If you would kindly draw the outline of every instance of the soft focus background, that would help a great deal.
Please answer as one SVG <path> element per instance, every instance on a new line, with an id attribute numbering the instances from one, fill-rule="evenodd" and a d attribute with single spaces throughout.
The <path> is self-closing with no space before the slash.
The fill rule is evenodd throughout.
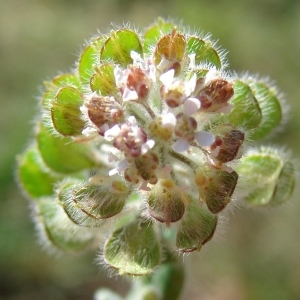
<path id="1" fill-rule="evenodd" d="M 41 299 L 46 300 L 77 300 L 92 299 L 93 292 L 99 287 L 108 286 L 124 294 L 129 284 L 123 278 L 106 278 L 106 273 L 95 264 L 93 252 L 80 256 L 65 255 L 58 258 L 45 254 L 37 243 L 27 202 L 18 189 L 14 179 L 15 158 L 25 147 L 32 132 L 32 122 L 37 112 L 37 97 L 41 94 L 43 81 L 49 79 L 61 71 L 68 71 L 73 64 L 85 40 L 100 30 L 107 31 L 112 23 L 121 24 L 129 22 L 142 29 L 154 21 L 158 16 L 169 17 L 180 20 L 191 27 L 212 33 L 222 47 L 229 50 L 228 57 L 231 69 L 270 76 L 285 93 L 291 107 L 290 118 L 284 132 L 268 143 L 277 143 L 292 149 L 296 162 L 300 156 L 300 107 L 299 103 L 300 87 L 300 0 L 248 0 L 244 1 L 228 0 L 151 0 L 84 0 L 0 0 L 0 198 L 0 299 L 13 300 Z M 199 300 L 286 300 L 300 299 L 300 208 L 298 187 L 290 204 L 269 211 L 242 209 L 231 215 L 221 239 L 217 239 L 205 246 L 201 252 L 184 258 L 188 276 L 182 299 Z"/>

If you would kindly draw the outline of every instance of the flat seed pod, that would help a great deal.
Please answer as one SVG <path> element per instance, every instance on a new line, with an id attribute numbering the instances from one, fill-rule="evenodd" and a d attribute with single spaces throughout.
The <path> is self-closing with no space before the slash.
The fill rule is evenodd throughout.
<path id="1" fill-rule="evenodd" d="M 154 52 L 154 59 L 156 66 L 160 63 L 163 58 L 169 61 L 173 61 L 175 63 L 179 63 L 182 61 L 185 54 L 186 41 L 184 35 L 180 34 L 176 32 L 176 29 L 173 29 L 172 33 L 163 36 L 158 42 L 156 46 L 156 48 Z"/>
<path id="2" fill-rule="evenodd" d="M 186 48 L 187 54 L 195 54 L 195 62 L 196 64 L 200 64 L 201 62 L 205 62 L 210 63 L 217 67 L 217 68 L 221 68 L 222 66 L 221 57 L 218 53 L 216 49 L 213 48 L 213 46 L 210 41 L 206 41 L 198 37 L 194 36 L 189 36 L 187 39 L 187 44 Z"/>
<path id="3" fill-rule="evenodd" d="M 39 226 L 41 238 L 48 240 L 53 245 L 60 250 L 71 252 L 81 252 L 86 250 L 92 247 L 95 241 L 95 231 L 75 225 L 68 217 L 61 206 L 57 203 L 56 199 L 52 198 L 42 198 L 37 204 L 37 211 L 36 211 L 39 222 Z"/>
<path id="4" fill-rule="evenodd" d="M 90 80 L 90 86 L 92 91 L 97 93 L 103 96 L 111 95 L 115 93 L 117 91 L 114 74 L 114 66 L 111 64 L 106 63 L 102 65 L 97 68 L 96 69 L 96 73 L 93 74 Z"/>
<path id="5" fill-rule="evenodd" d="M 206 187 L 200 189 L 200 195 L 202 200 L 206 203 L 209 210 L 214 214 L 216 214 L 224 210 L 227 205 L 231 200 L 231 197 L 235 189 L 237 182 L 238 178 L 238 174 L 234 171 L 230 173 L 220 170 L 214 170 L 211 175 L 209 183 Z"/>
<path id="6" fill-rule="evenodd" d="M 188 208 L 186 213 L 180 224 L 177 234 L 176 239 L 176 246 L 180 252 L 188 252 L 199 251 L 203 245 L 209 241 L 213 237 L 217 224 L 218 219 L 217 215 L 211 213 L 205 206 L 201 206 L 197 203 L 191 203 Z"/>
<path id="7" fill-rule="evenodd" d="M 64 182 L 58 189 L 58 197 L 71 220 L 75 223 L 81 226 L 92 227 L 102 226 L 103 220 L 111 217 L 121 212 L 131 191 L 122 182 L 109 180 L 109 181 L 101 186 L 87 183 L 71 182 Z"/>
<path id="8" fill-rule="evenodd" d="M 127 66 L 127 65 L 132 63 L 131 52 L 132 50 L 140 54 L 144 53 L 143 52 L 142 47 L 140 40 L 138 36 L 134 31 L 127 29 L 122 29 L 115 31 L 111 31 L 110 36 L 105 42 L 101 49 L 100 56 L 100 61 L 112 61 L 123 66 Z"/>
<path id="9" fill-rule="evenodd" d="M 61 134 L 65 136 L 72 136 L 81 135 L 83 128 L 84 130 L 85 123 L 81 117 L 81 113 L 80 108 L 83 102 L 83 95 L 76 89 L 72 87 L 64 87 L 59 90 L 55 97 L 54 101 L 52 101 L 51 114 L 52 121 L 55 129 Z"/>
<path id="10" fill-rule="evenodd" d="M 293 165 L 284 154 L 280 151 L 269 148 L 261 148 L 260 150 L 251 152 L 247 154 L 241 159 L 241 163 L 238 165 L 237 170 L 243 180 L 243 184 L 247 185 L 247 189 L 244 189 L 244 199 L 249 203 L 255 206 L 274 206 L 286 202 L 290 197 L 294 189 L 295 181 L 295 173 Z"/>
<path id="11" fill-rule="evenodd" d="M 29 196 L 35 199 L 40 197 L 53 195 L 54 193 L 53 187 L 56 182 L 62 179 L 62 176 L 57 174 L 53 172 L 47 167 L 42 159 L 38 150 L 36 146 L 32 144 L 23 154 L 18 157 L 18 178 L 23 188 Z"/>
<path id="12" fill-rule="evenodd" d="M 188 197 L 186 193 L 180 190 L 171 179 L 162 179 L 154 186 L 148 197 L 147 203 L 150 216 L 154 218 L 158 221 L 164 223 L 169 227 L 171 223 L 179 221 L 182 217 L 185 211 L 185 205 L 188 201 Z"/>
<path id="13" fill-rule="evenodd" d="M 222 120 L 231 124 L 236 127 L 243 127 L 246 131 L 251 130 L 257 128 L 261 122 L 262 116 L 261 110 L 259 104 L 252 91 L 248 84 L 238 79 L 234 84 L 234 94 L 230 101 L 231 104 L 234 104 L 230 114 L 221 116 Z"/>
<path id="14" fill-rule="evenodd" d="M 281 123 L 282 119 L 282 108 L 280 102 L 280 97 L 274 88 L 269 87 L 265 82 L 261 82 L 252 80 L 249 80 L 248 83 L 253 93 L 259 104 L 260 109 L 262 117 L 259 126 L 253 129 L 251 136 L 251 140 L 257 140 L 263 138 L 269 134 Z"/>
<path id="15" fill-rule="evenodd" d="M 80 81 L 78 76 L 79 75 L 70 73 L 71 74 L 62 74 L 55 77 L 54 77 L 52 81 L 46 82 L 44 83 L 47 88 L 42 98 L 42 103 L 45 109 L 51 107 L 50 103 L 54 100 L 57 93 L 60 88 L 68 86 L 69 87 L 80 88 Z"/>
<path id="16" fill-rule="evenodd" d="M 71 138 L 67 137 L 60 137 L 56 135 L 52 134 L 41 124 L 39 126 L 39 131 L 37 135 L 38 148 L 44 161 L 45 161 L 46 165 L 52 169 L 57 172 L 64 173 L 71 173 L 80 171 L 84 169 L 89 168 L 96 166 L 91 148 L 83 144 L 79 144 L 74 142 Z"/>
<path id="17" fill-rule="evenodd" d="M 157 23 L 156 23 L 148 28 L 144 34 L 144 49 L 145 53 L 150 52 L 151 48 L 155 46 L 155 45 L 162 36 L 170 32 L 174 29 L 175 25 L 169 22 L 166 22 L 162 19 L 158 19 Z"/>
<path id="18" fill-rule="evenodd" d="M 161 248 L 153 228 L 151 222 L 138 219 L 133 222 L 128 224 L 117 230 L 108 238 L 104 246 L 104 251 L 103 256 L 106 263 L 112 267 L 118 270 L 120 274 L 125 274 L 137 276 L 146 275 L 152 272 L 155 267 L 159 264 L 162 258 Z"/>
<path id="19" fill-rule="evenodd" d="M 100 63 L 100 59 L 99 55 L 101 47 L 102 47 L 105 40 L 105 36 L 101 36 L 96 39 L 92 39 L 90 43 L 83 51 L 80 57 L 78 66 L 78 70 L 81 82 L 84 84 L 89 84 L 90 82 L 90 78 L 94 71 L 95 66 L 99 65 Z"/>

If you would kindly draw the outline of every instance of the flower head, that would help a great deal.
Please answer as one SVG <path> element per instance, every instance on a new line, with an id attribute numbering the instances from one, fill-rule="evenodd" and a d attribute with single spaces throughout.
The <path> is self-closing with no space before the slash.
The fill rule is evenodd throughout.
<path id="1" fill-rule="evenodd" d="M 150 273 L 162 260 L 161 233 L 166 226 L 175 233 L 177 251 L 190 252 L 198 250 L 212 238 L 218 223 L 219 216 L 233 201 L 240 173 L 252 183 L 249 193 L 244 192 L 244 198 L 257 201 L 257 193 L 263 199 L 270 199 L 272 194 L 278 203 L 290 195 L 293 185 L 288 183 L 293 175 L 293 169 L 287 158 L 282 159 L 278 153 L 263 150 L 249 157 L 244 152 L 244 144 L 249 138 L 255 140 L 268 134 L 279 124 L 281 115 L 279 97 L 264 81 L 257 81 L 252 78 L 245 79 L 229 78 L 225 69 L 224 57 L 213 45 L 209 39 L 186 33 L 183 29 L 161 21 L 149 28 L 142 36 L 127 28 L 119 29 L 97 39 L 93 39 L 81 55 L 76 72 L 55 78 L 45 93 L 43 101 L 43 119 L 37 126 L 37 142 L 26 154 L 20 168 L 23 185 L 30 195 L 42 201 L 36 201 L 39 218 L 44 224 L 43 231 L 58 247 L 73 251 L 87 248 L 96 244 L 99 233 L 91 227 L 103 227 L 107 218 L 112 220 L 113 231 L 106 241 L 104 247 L 104 261 L 122 273 L 133 275 L 144 275 Z M 32 168 L 23 167 L 27 160 L 36 165 Z M 37 183 L 29 185 L 24 173 Z M 267 192 L 258 185 L 261 179 L 267 187 Z M 266 171 L 260 159 L 263 155 L 267 157 L 265 161 Z M 261 175 L 254 175 L 257 167 Z M 38 186 L 39 190 L 34 190 L 31 186 Z M 245 163 L 236 164 L 237 160 Z"/>

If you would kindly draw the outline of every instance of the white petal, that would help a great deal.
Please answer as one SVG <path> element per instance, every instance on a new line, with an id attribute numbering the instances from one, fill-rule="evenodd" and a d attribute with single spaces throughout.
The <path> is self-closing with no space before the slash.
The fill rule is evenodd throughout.
<path id="1" fill-rule="evenodd" d="M 132 125 L 136 126 L 137 124 L 136 118 L 133 116 L 129 116 L 128 118 L 128 122 Z"/>
<path id="2" fill-rule="evenodd" d="M 115 67 L 114 70 L 114 74 L 116 85 L 119 89 L 122 86 L 124 77 L 124 74 L 121 68 L 117 67 Z"/>
<path id="3" fill-rule="evenodd" d="M 157 69 L 161 72 L 162 72 L 170 67 L 170 63 L 172 63 L 163 56 L 160 62 L 157 66 Z"/>
<path id="4" fill-rule="evenodd" d="M 184 102 L 184 113 L 189 116 L 193 115 L 195 113 L 199 110 L 201 106 L 201 102 L 197 98 L 189 97 L 191 98 L 187 98 Z"/>
<path id="5" fill-rule="evenodd" d="M 183 152 L 187 150 L 188 150 L 189 146 L 189 143 L 187 139 L 183 138 L 180 138 L 174 143 L 173 148 L 176 152 Z"/>
<path id="6" fill-rule="evenodd" d="M 127 160 L 125 159 L 123 160 L 122 161 L 118 163 L 117 167 L 109 171 L 109 176 L 112 176 L 118 173 L 122 172 L 129 167 L 127 166 L 129 165 Z"/>
<path id="7" fill-rule="evenodd" d="M 111 141 L 119 135 L 120 131 L 120 127 L 118 125 L 114 125 L 113 127 L 108 130 L 104 133 L 104 136 L 107 141 Z"/>
<path id="8" fill-rule="evenodd" d="M 141 154 L 143 155 L 147 153 L 150 149 L 152 149 L 155 144 L 155 141 L 153 140 L 147 140 L 147 142 L 142 145 L 141 148 Z"/>
<path id="9" fill-rule="evenodd" d="M 233 107 L 233 105 L 231 104 L 226 104 L 228 105 L 224 106 L 216 111 L 216 112 L 220 112 L 225 114 L 229 114 L 231 111 Z"/>
<path id="10" fill-rule="evenodd" d="M 162 127 L 173 127 L 171 128 L 175 127 L 176 123 L 176 118 L 174 114 L 170 112 L 168 113 L 162 117 Z"/>
<path id="11" fill-rule="evenodd" d="M 195 68 L 196 64 L 195 63 L 195 58 L 196 54 L 194 53 L 193 53 L 189 55 L 188 56 L 190 60 L 189 67 L 191 68 Z"/>
<path id="12" fill-rule="evenodd" d="M 185 92 L 187 96 L 190 96 L 193 91 L 195 90 L 197 78 L 195 73 L 194 73 L 191 79 L 186 83 L 185 84 Z"/>
<path id="13" fill-rule="evenodd" d="M 175 72 L 174 69 L 172 69 L 164 73 L 160 76 L 160 80 L 166 87 L 170 87 L 172 85 L 174 77 Z"/>
<path id="14" fill-rule="evenodd" d="M 208 85 L 212 80 L 213 79 L 217 77 L 217 71 L 215 67 L 213 67 L 213 68 L 209 70 L 205 77 L 204 86 Z"/>
<path id="15" fill-rule="evenodd" d="M 108 157 L 107 155 L 108 161 L 109 163 L 113 162 L 117 162 L 119 159 L 116 155 L 111 152 L 108 152 Z"/>
<path id="16" fill-rule="evenodd" d="M 151 64 L 150 66 L 149 64 L 149 77 L 151 78 L 152 82 L 156 82 L 156 70 L 155 66 Z"/>
<path id="17" fill-rule="evenodd" d="M 130 89 L 126 87 L 124 90 L 123 95 L 122 94 L 123 101 L 137 100 L 138 99 L 138 95 L 136 91 L 132 90 L 130 90 Z"/>
<path id="18" fill-rule="evenodd" d="M 105 131 L 109 130 L 109 125 L 106 123 L 101 126 L 99 127 L 101 128 L 99 128 L 101 132 L 105 132 Z"/>
<path id="19" fill-rule="evenodd" d="M 198 142 L 200 146 L 205 147 L 209 146 L 213 144 L 215 140 L 215 136 L 211 133 L 206 131 L 195 132 L 195 138 L 197 142 Z"/>
<path id="20" fill-rule="evenodd" d="M 140 55 L 140 54 L 132 50 L 130 53 L 131 58 L 135 61 L 138 62 L 144 62 L 144 61 Z"/>

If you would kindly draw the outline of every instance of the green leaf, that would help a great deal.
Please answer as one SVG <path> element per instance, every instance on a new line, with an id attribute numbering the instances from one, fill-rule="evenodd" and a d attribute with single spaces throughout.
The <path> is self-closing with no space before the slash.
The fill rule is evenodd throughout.
<path id="1" fill-rule="evenodd" d="M 107 264 L 118 270 L 120 274 L 125 274 L 138 276 L 150 274 L 156 266 L 161 262 L 161 249 L 152 225 L 149 221 L 143 221 L 139 218 L 133 222 L 115 231 L 107 240 L 104 247 L 104 259 Z"/>
<path id="2" fill-rule="evenodd" d="M 97 176 L 99 185 L 86 182 L 74 181 L 64 181 L 58 188 L 58 197 L 67 214 L 73 222 L 81 226 L 94 227 L 102 225 L 104 219 L 110 218 L 121 212 L 124 207 L 130 191 L 126 185 L 120 181 L 112 180 L 103 176 L 102 182 L 100 182 L 100 176 Z"/>
<path id="3" fill-rule="evenodd" d="M 134 51 L 142 55 L 143 51 L 141 43 L 138 36 L 134 31 L 127 29 L 122 29 L 115 31 L 111 31 L 110 37 L 106 40 L 101 50 L 100 57 L 101 61 L 112 61 L 123 66 L 127 66 L 127 65 L 132 63 L 132 59 L 130 55 L 131 51 Z"/>
<path id="4" fill-rule="evenodd" d="M 18 177 L 23 189 L 27 192 L 30 197 L 35 198 L 39 198 L 45 196 L 53 195 L 54 193 L 53 187 L 56 182 L 62 179 L 62 176 L 54 173 L 47 167 L 42 159 L 38 150 L 36 146 L 32 144 L 23 154 L 18 157 Z"/>
<path id="5" fill-rule="evenodd" d="M 253 151 L 247 154 L 242 158 L 240 163 L 237 168 L 237 170 L 243 180 L 242 185 L 246 187 L 243 190 L 242 195 L 247 202 L 253 205 L 258 206 L 277 205 L 286 202 L 290 197 L 294 189 L 295 181 L 295 173 L 293 165 L 288 159 L 283 151 L 275 150 L 271 148 L 266 148 L 264 147 L 257 151 Z"/>
<path id="6" fill-rule="evenodd" d="M 251 140 L 257 140 L 263 138 L 269 134 L 279 125 L 282 120 L 282 108 L 280 102 L 279 96 L 275 89 L 269 86 L 264 82 L 256 81 L 249 79 L 248 83 L 254 95 L 258 102 L 261 111 L 262 117 L 261 121 L 258 127 L 254 129 L 251 135 Z"/>
<path id="7" fill-rule="evenodd" d="M 85 123 L 81 117 L 81 113 L 80 108 L 83 102 L 83 95 L 76 89 L 72 87 L 64 87 L 59 90 L 56 96 L 54 101 L 52 101 L 51 113 L 52 121 L 56 130 L 61 134 L 65 136 L 72 136 L 81 135 L 82 130 L 84 129 Z"/>
<path id="8" fill-rule="evenodd" d="M 188 252 L 199 251 L 203 245 L 209 241 L 213 237 L 217 224 L 218 219 L 217 215 L 212 214 L 205 206 L 201 206 L 197 203 L 191 202 L 184 217 L 181 222 L 180 226 L 177 233 L 176 242 L 177 249 L 181 252 Z"/>
<path id="9" fill-rule="evenodd" d="M 39 126 L 39 131 L 37 135 L 38 147 L 42 157 L 46 164 L 52 169 L 57 172 L 64 173 L 71 173 L 80 171 L 89 168 L 97 166 L 95 160 L 94 162 L 93 152 L 87 145 L 74 142 L 71 138 L 67 137 L 62 137 L 52 134 L 48 131 L 46 127 L 41 124 Z"/>
<path id="10" fill-rule="evenodd" d="M 73 252 L 81 252 L 88 249 L 92 247 L 95 241 L 96 231 L 78 226 L 73 223 L 68 217 L 61 206 L 57 203 L 55 199 L 51 198 L 42 198 L 37 204 L 37 218 L 38 224 L 42 238 L 44 238 L 53 245 L 60 250 L 64 251 Z"/>
<path id="11" fill-rule="evenodd" d="M 187 54 L 191 54 L 195 53 L 195 62 L 196 64 L 200 64 L 201 62 L 205 62 L 210 63 L 217 67 L 217 68 L 221 68 L 222 67 L 222 63 L 221 58 L 219 54 L 216 49 L 214 49 L 212 44 L 209 40 L 207 41 L 204 40 L 196 36 L 189 36 L 187 39 L 187 44 L 186 48 Z"/>
<path id="12" fill-rule="evenodd" d="M 100 67 L 96 68 L 96 73 L 93 74 L 90 81 L 90 86 L 92 91 L 97 93 L 103 96 L 106 96 L 114 94 L 117 90 L 114 74 L 114 65 L 112 64 L 107 64 L 109 63 L 100 66 Z"/>

